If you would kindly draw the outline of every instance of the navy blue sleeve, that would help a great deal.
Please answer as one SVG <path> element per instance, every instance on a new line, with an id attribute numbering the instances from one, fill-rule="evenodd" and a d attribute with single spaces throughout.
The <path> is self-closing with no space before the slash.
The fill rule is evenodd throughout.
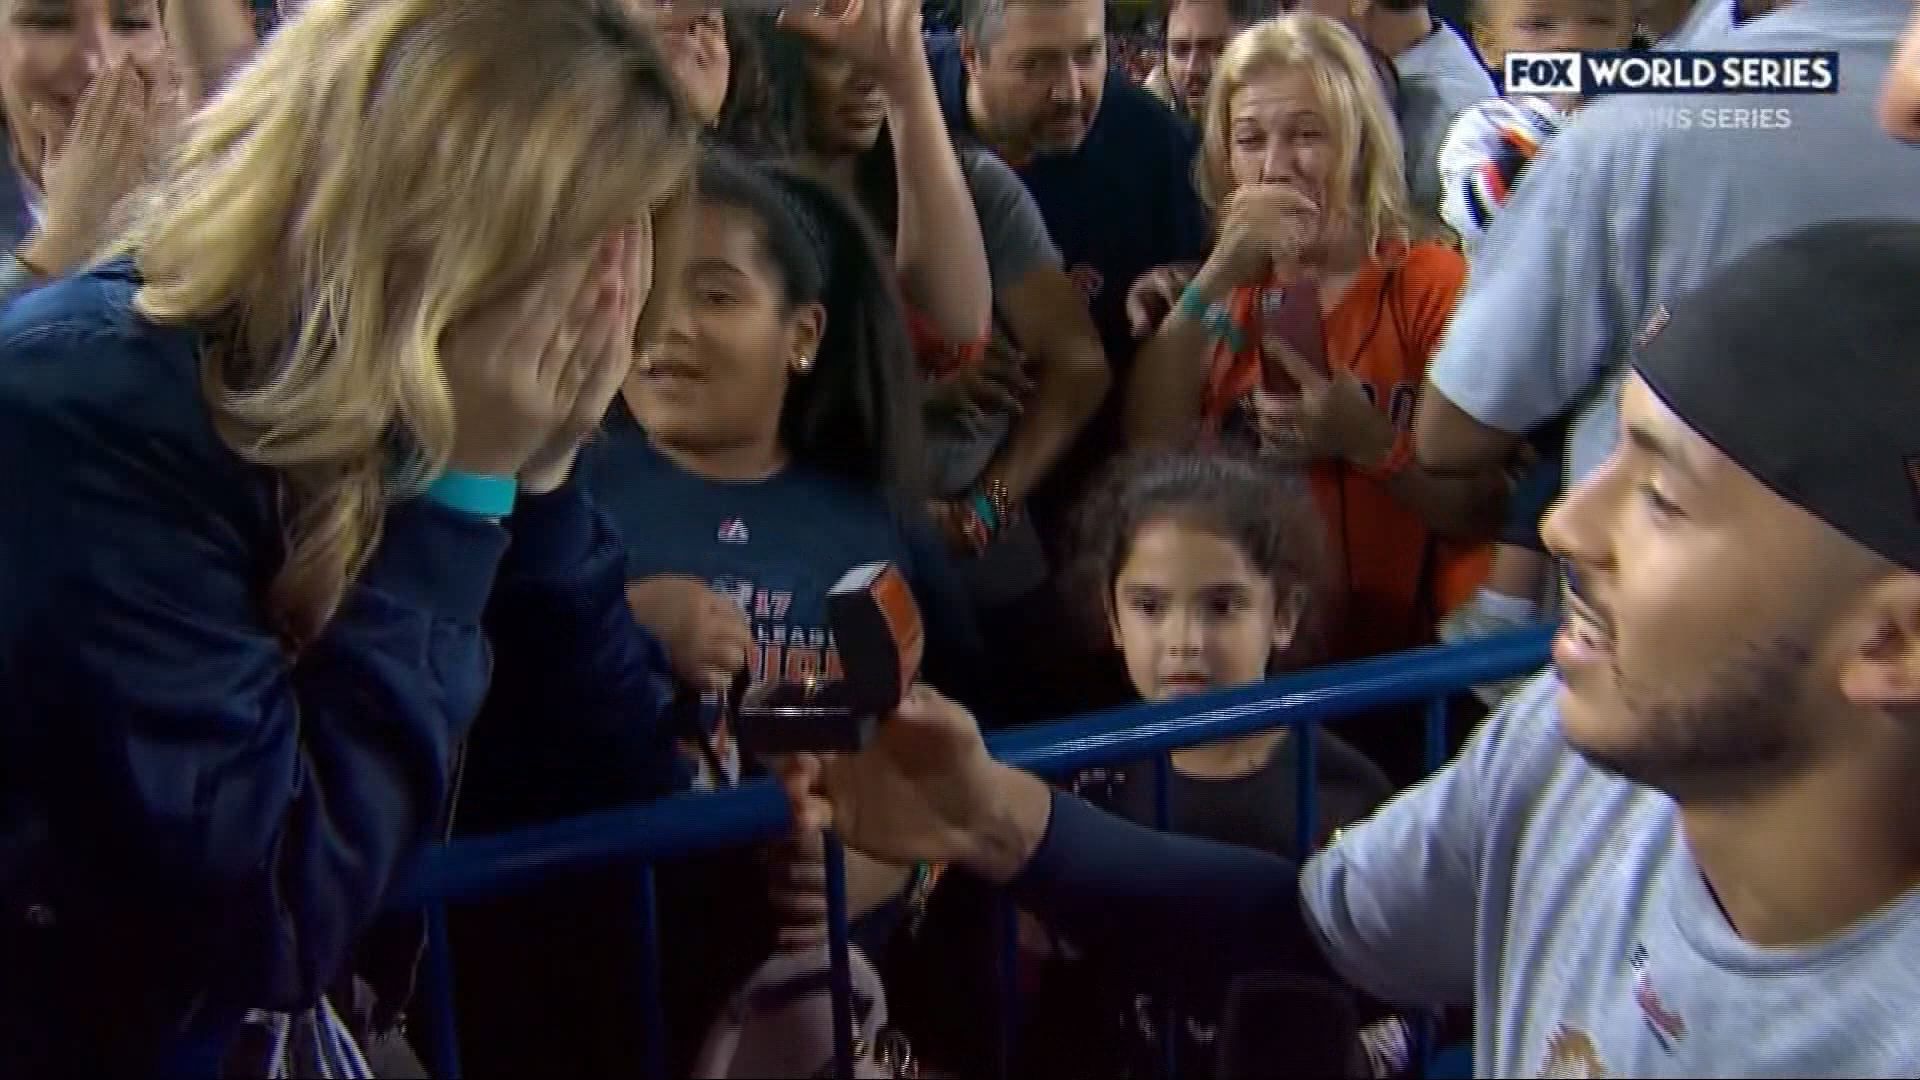
<path id="1" fill-rule="evenodd" d="M 513 538 L 485 622 L 496 652 L 494 691 L 474 745 L 475 793 L 493 802 L 481 812 L 496 817 L 498 825 L 568 815 L 649 799 L 685 787 L 685 778 L 671 728 L 672 678 L 661 645 L 633 619 L 626 600 L 626 551 L 609 523 L 574 481 L 547 495 L 524 497 L 508 524 Z"/>
<path id="2" fill-rule="evenodd" d="M 0 468 L 9 478 L 9 504 L 0 531 L 0 716 L 29 760 L 9 762 L 45 802 L 54 854 L 71 874 L 76 896 L 180 957 L 186 969 L 166 972 L 219 1005 L 289 1009 L 307 1004 L 338 972 L 399 868 L 436 835 L 450 789 L 454 749 L 481 705 L 488 659 L 478 622 L 508 538 L 498 525 L 425 505 L 393 509 L 371 561 L 322 634 L 292 658 L 265 619 L 264 588 L 279 566 L 275 530 L 243 492 L 263 478 L 186 424 L 153 425 L 192 392 L 158 403 L 72 391 L 36 395 L 20 373 L 97 362 L 114 379 L 131 366 L 101 354 L 123 346 L 111 338 L 71 339 L 30 331 L 1 352 L 13 381 L 0 395 Z"/>
<path id="3" fill-rule="evenodd" d="M 1149 829 L 1097 808 L 1077 796 L 1055 790 L 1047 832 L 1033 858 L 1012 887 L 1017 902 L 1070 939 L 1114 958 L 1148 980 L 1219 979 L 1258 970 L 1324 973 L 1329 970 L 1303 912 L 1295 864 L 1265 852 Z"/>

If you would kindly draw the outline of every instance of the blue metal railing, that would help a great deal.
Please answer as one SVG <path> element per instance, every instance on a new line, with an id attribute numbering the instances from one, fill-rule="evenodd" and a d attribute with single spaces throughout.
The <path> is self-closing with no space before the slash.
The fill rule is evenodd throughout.
<path id="1" fill-rule="evenodd" d="M 429 1051 L 436 1077 L 453 1080 L 461 1075 L 452 994 L 453 965 L 445 929 L 445 905 L 527 888 L 562 870 L 612 863 L 637 864 L 640 901 L 637 912 L 646 990 L 642 1013 L 651 1075 L 660 1076 L 665 1035 L 658 995 L 659 955 L 652 866 L 658 862 L 771 840 L 789 830 L 788 808 L 777 787 L 761 782 L 723 793 L 690 794 L 489 836 L 457 840 L 430 853 L 401 885 L 391 907 L 427 910 L 429 933 L 425 996 L 431 1016 Z M 1173 750 L 1283 726 L 1302 727 L 1382 707 L 1428 702 L 1424 739 L 1428 769 L 1439 767 L 1447 750 L 1446 698 L 1473 685 L 1529 673 L 1545 664 L 1550 631 L 1540 628 L 1469 645 L 1434 648 L 1290 675 L 1259 684 L 1168 702 L 1130 706 L 991 736 L 987 742 L 996 759 L 1046 775 L 1152 759 L 1161 762 Z M 838 845 L 829 838 L 828 872 L 836 1067 L 842 1077 L 851 1077 L 851 1014 L 847 966 L 844 880 Z M 1316 809 L 1312 740 L 1302 740 L 1296 762 L 1300 851 L 1311 850 Z M 1012 976 L 1012 919 L 1002 917 L 1000 1060 L 1004 1076 L 1016 1020 Z M 1155 771 L 1160 824 L 1166 826 L 1165 764 Z"/>

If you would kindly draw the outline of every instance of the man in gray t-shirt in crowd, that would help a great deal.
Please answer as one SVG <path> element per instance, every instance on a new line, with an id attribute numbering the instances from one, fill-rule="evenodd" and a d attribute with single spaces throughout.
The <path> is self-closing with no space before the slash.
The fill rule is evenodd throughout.
<path id="1" fill-rule="evenodd" d="M 1594 103 L 1541 152 L 1486 235 L 1458 309 L 1432 365 L 1415 429 L 1416 453 L 1429 469 L 1477 469 L 1507 459 L 1522 438 L 1573 410 L 1576 417 L 1567 449 L 1570 478 L 1577 480 L 1607 455 L 1616 437 L 1617 378 L 1634 340 L 1674 298 L 1753 245 L 1814 223 L 1859 215 L 1920 219 L 1920 164 L 1875 127 L 1873 102 L 1907 12 L 1907 0 L 1800 0 L 1736 28 L 1699 32 L 1685 47 L 1718 50 L 1837 50 L 1841 83 L 1838 94 L 1787 96 L 1621 96 Z"/>

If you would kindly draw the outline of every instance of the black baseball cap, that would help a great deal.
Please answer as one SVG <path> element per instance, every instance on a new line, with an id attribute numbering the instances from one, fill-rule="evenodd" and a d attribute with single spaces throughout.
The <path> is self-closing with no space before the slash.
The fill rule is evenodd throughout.
<path id="1" fill-rule="evenodd" d="M 1920 572 L 1920 223 L 1861 219 L 1810 227 L 1755 247 L 1715 273 L 1707 283 L 1662 311 L 1636 349 L 1632 366 L 1653 392 L 1684 422 L 1777 494 L 1899 566 Z"/>

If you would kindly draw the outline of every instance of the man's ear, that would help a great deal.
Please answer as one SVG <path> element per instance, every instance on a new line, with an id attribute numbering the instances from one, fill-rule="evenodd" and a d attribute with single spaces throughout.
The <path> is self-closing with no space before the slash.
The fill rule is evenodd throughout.
<path id="1" fill-rule="evenodd" d="M 1857 616 L 1852 620 L 1855 626 L 1839 675 L 1839 688 L 1848 701 L 1861 707 L 1903 711 L 1920 710 L 1920 573 L 1897 571 L 1870 588 Z"/>
<path id="2" fill-rule="evenodd" d="M 979 48 L 969 31 L 963 29 L 958 32 L 958 42 L 964 70 L 970 82 L 977 78 L 984 50 Z"/>

